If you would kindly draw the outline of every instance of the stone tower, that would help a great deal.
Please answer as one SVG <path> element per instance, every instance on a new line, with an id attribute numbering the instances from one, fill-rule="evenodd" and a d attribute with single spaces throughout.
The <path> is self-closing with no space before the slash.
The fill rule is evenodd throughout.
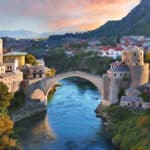
<path id="1" fill-rule="evenodd" d="M 4 64 L 3 63 L 3 41 L 4 40 L 0 39 L 0 65 Z"/>
<path id="2" fill-rule="evenodd" d="M 122 56 L 122 62 L 123 62 L 128 65 L 130 69 L 131 81 L 131 86 L 133 87 L 137 87 L 146 83 L 149 81 L 149 65 L 145 63 L 144 62 L 144 53 L 143 49 L 136 46 L 132 47 L 130 47 L 126 50 L 123 51 Z"/>
<path id="3" fill-rule="evenodd" d="M 136 46 L 132 47 L 127 48 L 129 49 L 123 51 L 122 56 L 122 62 L 123 62 L 128 65 L 131 66 L 137 65 L 137 66 L 145 64 L 144 63 L 144 53 L 143 49 L 140 48 Z"/>

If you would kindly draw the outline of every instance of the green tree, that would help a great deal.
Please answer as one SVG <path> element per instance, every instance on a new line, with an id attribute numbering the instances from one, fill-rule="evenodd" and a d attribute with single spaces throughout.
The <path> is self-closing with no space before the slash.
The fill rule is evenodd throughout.
<path id="1" fill-rule="evenodd" d="M 120 89 L 118 95 L 118 99 L 120 100 L 122 96 L 126 95 L 125 94 L 125 90 L 124 89 Z"/>
<path id="2" fill-rule="evenodd" d="M 148 52 L 147 54 L 146 52 L 145 58 L 145 62 L 150 63 L 150 52 Z"/>
<path id="3" fill-rule="evenodd" d="M 10 104 L 11 100 L 12 100 L 12 96 L 11 95 L 8 91 L 8 87 L 4 84 L 1 82 L 0 83 L 0 110 L 6 109 Z"/>
<path id="4" fill-rule="evenodd" d="M 18 108 L 19 107 L 23 106 L 25 102 L 25 95 L 23 91 L 24 90 L 20 90 L 16 92 L 15 93 L 11 102 L 10 111 L 12 110 L 13 112 L 13 110 Z"/>
<path id="5" fill-rule="evenodd" d="M 16 148 L 17 144 L 16 140 L 12 138 L 13 130 L 14 123 L 13 122 L 8 115 L 7 109 L 10 104 L 11 100 L 12 100 L 12 96 L 11 95 L 8 91 L 8 89 L 6 85 L 1 82 L 0 83 L 0 150 L 14 150 L 18 148 Z"/>
<path id="6" fill-rule="evenodd" d="M 36 65 L 37 64 L 37 60 L 36 60 L 35 56 L 31 55 L 32 54 L 27 54 L 25 57 L 25 61 L 27 64 Z"/>

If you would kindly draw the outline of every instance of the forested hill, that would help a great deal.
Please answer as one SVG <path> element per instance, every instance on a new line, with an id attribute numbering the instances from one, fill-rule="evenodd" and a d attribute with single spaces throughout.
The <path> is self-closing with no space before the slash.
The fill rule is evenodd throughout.
<path id="1" fill-rule="evenodd" d="M 87 32 L 84 33 L 70 34 L 50 36 L 48 40 L 49 43 L 54 44 L 59 44 L 66 39 L 71 38 L 75 38 L 90 39 L 104 37 L 115 37 L 119 35 L 121 36 L 126 35 L 143 35 L 150 36 L 150 0 L 141 0 L 141 3 L 132 10 L 131 11 L 128 15 L 120 20 L 116 21 L 109 21 L 105 24 L 102 26 L 94 30 Z"/>

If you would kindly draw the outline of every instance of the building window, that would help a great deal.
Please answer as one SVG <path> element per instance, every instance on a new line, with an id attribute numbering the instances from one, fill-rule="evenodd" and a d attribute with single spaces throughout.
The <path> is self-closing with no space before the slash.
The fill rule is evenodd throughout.
<path id="1" fill-rule="evenodd" d="M 122 76 L 122 73 L 119 75 Z"/>
<path id="2" fill-rule="evenodd" d="M 134 56 L 136 56 L 136 53 L 134 53 Z"/>
<path id="3" fill-rule="evenodd" d="M 116 73 L 115 72 L 114 77 L 116 77 Z"/>
<path id="4" fill-rule="evenodd" d="M 39 75 L 40 79 L 42 76 L 41 72 Z"/>
<path id="5" fill-rule="evenodd" d="M 9 69 L 9 66 L 7 66 L 7 69 Z"/>

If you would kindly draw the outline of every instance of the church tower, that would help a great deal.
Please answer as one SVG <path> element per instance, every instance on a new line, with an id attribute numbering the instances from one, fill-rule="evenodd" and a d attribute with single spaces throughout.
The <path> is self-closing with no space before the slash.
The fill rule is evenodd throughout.
<path id="1" fill-rule="evenodd" d="M 4 40 L 0 39 L 0 65 L 3 65 L 3 41 Z"/>

